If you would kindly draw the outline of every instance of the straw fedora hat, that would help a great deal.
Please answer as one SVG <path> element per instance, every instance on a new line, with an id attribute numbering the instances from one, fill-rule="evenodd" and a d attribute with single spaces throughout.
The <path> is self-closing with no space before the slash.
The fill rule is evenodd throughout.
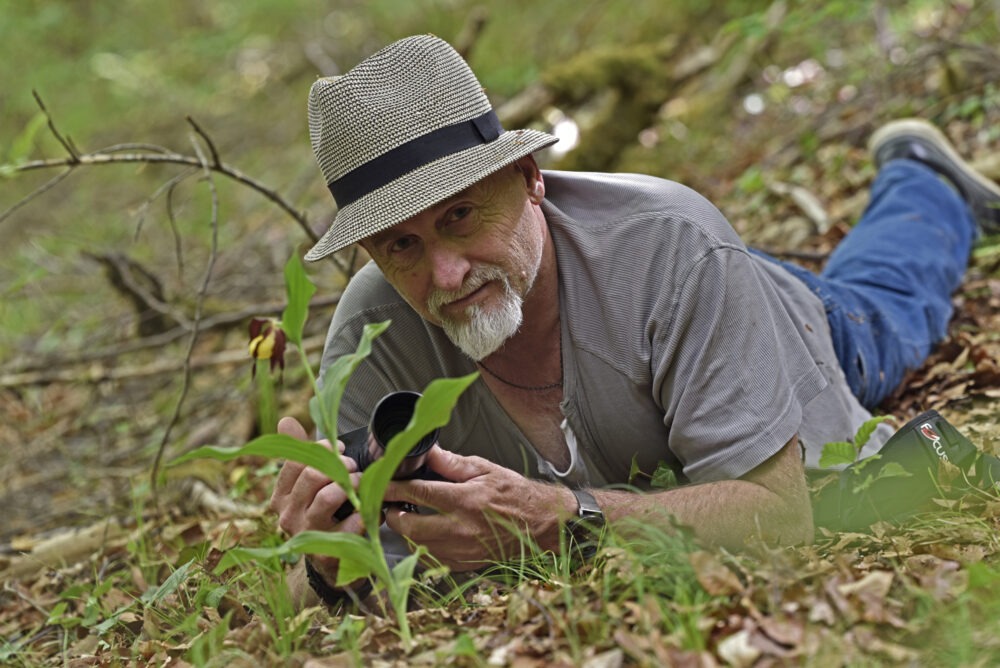
<path id="1" fill-rule="evenodd" d="M 400 222 L 453 195 L 516 160 L 557 141 L 554 136 L 535 130 L 504 131 L 477 79 L 463 58 L 446 42 L 429 34 L 402 39 L 382 49 L 342 76 L 322 78 L 313 83 L 309 97 L 308 113 L 312 150 L 339 210 L 329 229 L 304 258 L 313 262 Z"/>

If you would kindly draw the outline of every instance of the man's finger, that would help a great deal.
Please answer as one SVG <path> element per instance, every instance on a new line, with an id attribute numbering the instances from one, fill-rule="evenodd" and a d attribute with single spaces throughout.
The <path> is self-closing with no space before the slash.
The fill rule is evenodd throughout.
<path id="1" fill-rule="evenodd" d="M 488 472 L 491 465 L 488 461 L 478 457 L 466 457 L 441 448 L 435 444 L 427 454 L 427 464 L 429 468 L 451 482 L 464 482 Z"/>
<path id="2" fill-rule="evenodd" d="M 300 440 L 310 440 L 305 429 L 298 420 L 289 416 L 281 418 L 277 426 L 277 432 L 284 435 L 287 435 Z"/>

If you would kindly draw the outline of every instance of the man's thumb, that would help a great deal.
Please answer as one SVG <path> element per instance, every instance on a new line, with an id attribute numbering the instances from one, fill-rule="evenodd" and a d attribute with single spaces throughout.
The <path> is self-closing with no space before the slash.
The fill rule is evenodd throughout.
<path id="1" fill-rule="evenodd" d="M 430 469 L 444 478 L 453 482 L 464 482 L 483 473 L 482 460 L 476 457 L 465 457 L 444 449 L 436 445 L 427 453 L 427 464 Z"/>
<path id="2" fill-rule="evenodd" d="M 280 420 L 277 426 L 277 432 L 284 435 L 287 435 L 300 440 L 309 440 L 306 430 L 296 418 L 286 416 Z"/>

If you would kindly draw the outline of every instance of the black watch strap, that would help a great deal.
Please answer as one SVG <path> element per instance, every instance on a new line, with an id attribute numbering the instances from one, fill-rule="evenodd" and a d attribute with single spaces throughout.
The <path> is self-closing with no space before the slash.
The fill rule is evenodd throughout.
<path id="1" fill-rule="evenodd" d="M 367 597 L 372 590 L 371 582 L 367 580 L 358 589 L 336 589 L 330 586 L 320 573 L 315 569 L 307 556 L 304 563 L 308 582 L 310 586 L 320 599 L 331 608 L 335 608 L 352 600 L 359 601 Z"/>
<path id="2" fill-rule="evenodd" d="M 572 492 L 576 498 L 578 507 L 576 516 L 568 520 L 565 524 L 567 542 L 568 546 L 577 550 L 587 560 L 597 552 L 597 543 L 605 523 L 605 517 L 596 499 L 589 491 L 575 488 Z"/>

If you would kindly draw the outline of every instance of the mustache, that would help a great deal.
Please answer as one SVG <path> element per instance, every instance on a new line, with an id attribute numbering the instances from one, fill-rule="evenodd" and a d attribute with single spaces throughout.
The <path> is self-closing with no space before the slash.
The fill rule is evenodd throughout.
<path id="1" fill-rule="evenodd" d="M 506 274 L 500 267 L 492 265 L 475 268 L 461 288 L 454 291 L 434 290 L 428 298 L 428 308 L 436 317 L 440 317 L 440 309 L 451 302 L 461 299 L 471 294 L 490 281 L 499 280 L 504 284 L 505 288 L 509 290 L 509 282 Z"/>

